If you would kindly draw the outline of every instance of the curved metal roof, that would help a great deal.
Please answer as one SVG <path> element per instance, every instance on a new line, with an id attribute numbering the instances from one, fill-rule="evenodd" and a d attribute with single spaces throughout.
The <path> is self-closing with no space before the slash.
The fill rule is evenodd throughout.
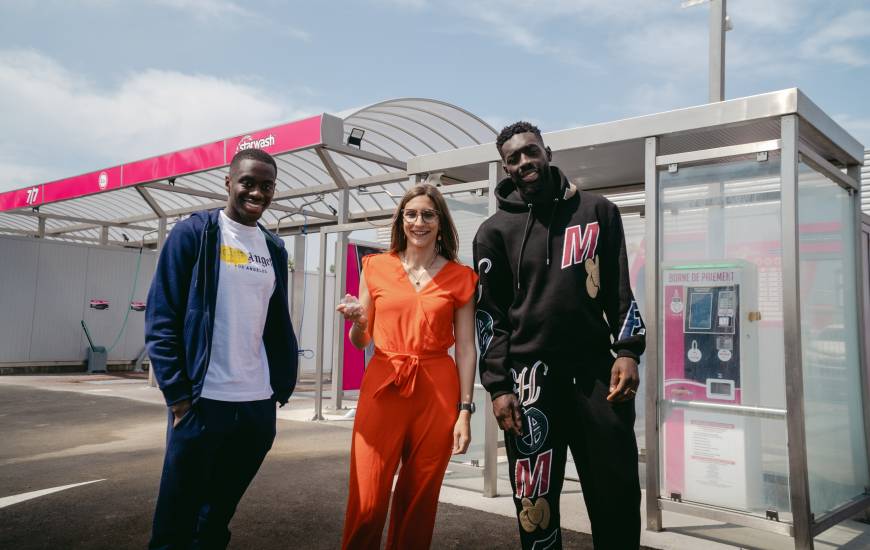
<path id="1" fill-rule="evenodd" d="M 349 221 L 382 218 L 393 212 L 397 200 L 410 184 L 405 164 L 410 157 L 493 142 L 496 132 L 490 125 L 468 111 L 442 101 L 420 98 L 392 99 L 337 114 L 324 114 L 81 175 L 0 194 L 0 232 L 104 244 L 147 243 L 156 242 L 159 220 L 164 217 L 170 225 L 193 211 L 221 206 L 226 200 L 224 180 L 230 160 L 238 149 L 258 147 L 274 155 L 278 168 L 277 190 L 271 206 L 261 221 L 274 229 L 279 223 L 283 233 L 303 225 L 312 226 L 337 223 L 342 202 L 340 192 L 348 189 L 348 211 L 345 218 Z M 363 130 L 362 140 L 354 147 L 349 140 L 352 130 Z M 447 183 L 462 183 L 461 177 L 453 176 Z"/>

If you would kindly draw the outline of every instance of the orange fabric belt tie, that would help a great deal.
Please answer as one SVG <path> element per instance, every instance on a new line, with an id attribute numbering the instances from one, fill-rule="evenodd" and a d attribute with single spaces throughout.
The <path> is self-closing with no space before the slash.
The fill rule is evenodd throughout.
<path id="1" fill-rule="evenodd" d="M 421 360 L 449 357 L 448 351 L 418 354 L 403 352 L 391 352 L 376 348 L 375 352 L 375 356 L 379 356 L 387 359 L 393 368 L 393 372 L 378 388 L 374 394 L 375 397 L 385 389 L 391 385 L 395 385 L 399 391 L 399 395 L 403 397 L 409 397 L 414 391 L 415 383 L 419 366 Z"/>

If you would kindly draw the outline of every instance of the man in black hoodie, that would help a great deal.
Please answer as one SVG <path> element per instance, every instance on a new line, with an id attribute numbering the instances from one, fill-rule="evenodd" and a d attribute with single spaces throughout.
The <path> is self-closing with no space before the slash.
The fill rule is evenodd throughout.
<path id="1" fill-rule="evenodd" d="M 645 328 L 630 287 L 625 242 L 620 214 L 615 205 L 598 195 L 578 190 L 556 166 L 550 166 L 551 152 L 544 144 L 539 129 L 525 121 L 503 128 L 496 141 L 507 177 L 496 188 L 499 211 L 482 224 L 474 240 L 474 261 L 480 277 L 476 321 L 480 351 L 480 378 L 493 400 L 493 411 L 503 431 L 523 549 L 561 548 L 559 503 L 567 452 L 570 447 L 580 478 L 596 549 L 638 549 L 640 534 L 640 494 L 636 440 L 633 430 L 635 416 L 634 399 L 639 382 L 637 362 L 645 347 Z"/>

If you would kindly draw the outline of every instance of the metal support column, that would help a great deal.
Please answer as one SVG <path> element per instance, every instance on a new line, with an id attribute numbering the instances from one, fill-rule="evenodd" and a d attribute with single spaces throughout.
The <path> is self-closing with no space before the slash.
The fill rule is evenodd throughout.
<path id="1" fill-rule="evenodd" d="M 781 136 L 782 258 L 784 350 L 790 498 L 792 511 L 795 548 L 799 550 L 813 550 L 812 530 L 813 526 L 809 489 L 805 422 L 801 330 L 798 182 L 799 168 L 799 157 L 798 150 L 799 136 L 797 115 L 788 115 L 781 118 Z"/>
<path id="2" fill-rule="evenodd" d="M 334 313 L 333 346 L 333 373 L 332 382 L 335 410 L 342 410 L 343 386 L 343 372 L 345 319 L 340 315 Z M 336 233 L 335 253 L 335 282 L 334 301 L 336 306 L 343 298 L 346 291 L 346 261 L 348 241 L 348 231 L 341 231 Z M 349 189 L 345 188 L 339 191 L 338 225 L 347 224 L 349 216 Z"/>
<path id="3" fill-rule="evenodd" d="M 661 509 L 659 505 L 660 485 L 660 434 L 659 430 L 660 378 L 662 371 L 659 352 L 661 299 L 659 294 L 660 280 L 660 241 L 661 237 L 660 200 L 658 185 L 658 172 L 656 164 L 659 141 L 657 137 L 648 137 L 645 141 L 645 155 L 644 160 L 645 170 L 646 264 L 646 298 L 647 310 L 644 317 L 646 321 L 645 384 L 645 425 L 646 459 L 645 469 L 646 477 L 646 513 L 648 530 L 659 531 L 663 530 Z"/>
<path id="4" fill-rule="evenodd" d="M 166 238 L 167 218 L 161 217 L 158 221 L 157 242 L 156 251 L 158 255 L 161 251 Z"/>
<path id="5" fill-rule="evenodd" d="M 481 412 L 484 416 L 484 457 L 483 480 L 483 497 L 494 497 L 498 496 L 497 480 L 498 466 L 498 424 L 490 406 L 485 406 Z M 500 175 L 501 162 L 489 162 L 488 215 L 492 216 L 496 211 L 497 207 L 495 196 L 495 191 Z M 491 397 L 486 403 L 488 405 L 491 401 Z M 487 392 L 487 398 L 491 396 Z"/>
<path id="6" fill-rule="evenodd" d="M 305 273 L 306 258 L 305 256 L 307 235 L 300 234 L 294 237 L 294 251 L 293 255 L 294 263 L 294 270 L 292 274 L 291 291 L 291 319 L 293 326 L 297 333 L 297 338 L 301 340 L 302 334 L 302 328 L 301 324 L 304 307 L 305 296 L 304 295 L 306 274 Z"/>
<path id="7" fill-rule="evenodd" d="M 101 228 L 100 239 L 99 244 L 102 246 L 106 246 L 108 243 L 109 231 L 109 227 L 105 225 L 104 224 Z"/>
<path id="8" fill-rule="evenodd" d="M 159 257 L 166 238 L 167 219 L 161 216 L 158 220 L 157 237 L 156 248 L 156 252 L 159 262 Z M 148 385 L 152 388 L 157 386 L 153 370 L 153 366 L 149 361 L 148 380 Z"/>
<path id="9" fill-rule="evenodd" d="M 711 0 L 710 4 L 709 21 L 709 97 L 710 103 L 724 101 L 725 61 L 726 0 Z"/>
<path id="10" fill-rule="evenodd" d="M 326 280 L 326 268 L 327 234 L 320 232 L 318 282 L 318 296 L 316 306 L 316 335 L 315 378 L 315 410 L 312 420 L 325 420 L 322 414 L 323 408 L 323 372 L 324 350 L 324 335 Z"/>
<path id="11" fill-rule="evenodd" d="M 46 220 L 44 216 L 39 216 L 38 221 L 38 230 L 37 237 L 40 238 L 45 238 Z"/>
<path id="12" fill-rule="evenodd" d="M 870 355 L 870 343 L 866 337 L 870 321 L 867 316 L 870 311 L 870 277 L 867 270 L 870 266 L 868 259 L 870 252 L 870 243 L 865 242 L 863 227 L 863 215 L 861 209 L 861 192 L 850 193 L 854 211 L 855 255 L 857 318 L 859 340 L 858 345 L 860 378 L 862 391 L 862 406 L 864 426 L 866 456 L 870 458 Z M 847 167 L 847 174 L 858 183 L 860 190 L 861 176 L 861 166 L 856 164 Z M 868 469 L 870 469 L 870 460 L 868 460 Z"/>

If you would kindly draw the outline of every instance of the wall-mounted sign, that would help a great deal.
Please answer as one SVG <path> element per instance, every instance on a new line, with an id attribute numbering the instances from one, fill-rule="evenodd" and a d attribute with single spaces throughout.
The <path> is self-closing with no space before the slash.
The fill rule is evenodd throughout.
<path id="1" fill-rule="evenodd" d="M 105 310 L 109 308 L 110 303 L 108 300 L 96 299 L 91 299 L 89 302 L 89 307 L 92 309 L 101 310 Z"/>
<path id="2" fill-rule="evenodd" d="M 133 301 L 130 305 L 130 310 L 139 312 L 144 311 L 146 306 L 145 302 L 141 301 Z"/>

